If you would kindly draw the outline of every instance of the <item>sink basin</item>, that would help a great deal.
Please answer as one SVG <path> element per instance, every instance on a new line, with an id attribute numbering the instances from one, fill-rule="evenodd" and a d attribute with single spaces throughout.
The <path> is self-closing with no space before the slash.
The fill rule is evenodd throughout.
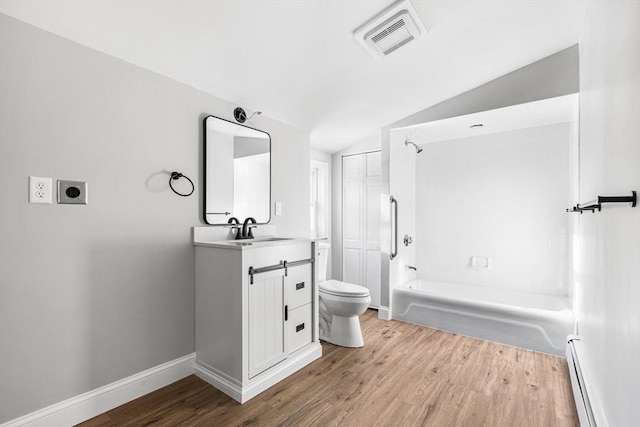
<path id="1" fill-rule="evenodd" d="M 274 237 L 266 237 L 262 238 L 256 238 L 250 241 L 260 242 L 267 241 L 281 241 L 294 240 L 294 238 Z"/>
<path id="2" fill-rule="evenodd" d="M 230 245 L 241 246 L 249 246 L 253 244 L 253 243 L 270 242 L 287 241 L 294 240 L 294 238 L 274 237 L 265 237 L 261 238 L 258 238 L 242 240 L 230 240 L 221 242 L 221 243 Z"/>

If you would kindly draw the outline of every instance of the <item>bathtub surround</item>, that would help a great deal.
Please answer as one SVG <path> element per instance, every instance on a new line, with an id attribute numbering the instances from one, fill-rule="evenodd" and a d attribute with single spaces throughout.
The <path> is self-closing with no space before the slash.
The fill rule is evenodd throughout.
<path id="1" fill-rule="evenodd" d="M 199 223 L 201 126 L 205 114 L 212 114 L 231 120 L 235 105 L 185 85 L 0 14 L 0 192 L 3 197 L 0 216 L 0 424 L 194 353 L 194 254 L 190 227 Z M 271 218 L 280 235 L 305 235 L 309 228 L 308 206 L 309 178 L 309 134 L 271 119 L 267 111 L 252 120 L 273 137 L 272 200 L 282 202 L 283 214 Z M 91 185 L 91 204 L 81 206 L 28 204 L 27 184 L 29 175 L 89 181 Z M 193 179 L 197 189 L 192 197 L 178 197 L 168 189 L 169 172 L 177 169 Z"/>
<path id="2" fill-rule="evenodd" d="M 568 296 L 567 275 L 569 235 L 568 231 L 569 217 L 565 212 L 565 205 L 570 202 L 569 169 L 572 123 L 562 123 L 551 125 L 424 144 L 422 154 L 416 157 L 416 227 L 415 236 L 416 264 L 420 278 L 490 287 L 509 290 L 564 296 Z M 471 258 L 488 258 L 488 268 L 474 268 L 470 264 Z"/>
<path id="3" fill-rule="evenodd" d="M 397 188 L 390 179 L 391 169 L 395 167 L 392 158 L 398 159 L 395 168 L 403 174 L 411 172 L 405 170 L 405 166 L 415 155 L 403 146 L 397 155 L 392 156 L 391 133 L 392 129 L 489 110 L 577 93 L 579 89 L 578 60 L 578 46 L 572 46 L 489 82 L 479 87 L 442 102 L 383 128 L 381 132 L 382 166 L 382 192 L 391 194 L 395 196 L 400 193 L 415 194 L 415 190 L 404 185 Z M 382 270 L 389 273 L 382 276 L 383 305 L 391 305 L 392 295 L 390 291 L 394 286 L 415 279 L 416 275 L 414 271 L 405 269 L 404 264 L 415 265 L 415 259 L 410 255 L 411 251 L 400 244 L 398 262 L 389 262 L 388 253 L 382 257 Z M 400 210 L 399 235 L 415 235 L 415 209 L 410 206 Z M 382 235 L 390 235 L 390 225 L 381 231 Z M 412 199 L 402 203 L 412 205 Z"/>

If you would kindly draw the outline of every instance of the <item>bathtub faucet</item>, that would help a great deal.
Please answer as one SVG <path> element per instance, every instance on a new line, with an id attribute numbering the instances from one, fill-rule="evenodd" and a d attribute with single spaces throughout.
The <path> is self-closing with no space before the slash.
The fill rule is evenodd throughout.
<path id="1" fill-rule="evenodd" d="M 417 268 L 414 266 L 408 265 L 406 266 L 407 270 L 412 270 L 417 271 Z"/>

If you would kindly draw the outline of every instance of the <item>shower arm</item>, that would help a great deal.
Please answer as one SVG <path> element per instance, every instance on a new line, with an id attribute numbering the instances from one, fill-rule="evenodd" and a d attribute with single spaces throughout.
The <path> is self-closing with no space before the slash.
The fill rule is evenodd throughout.
<path id="1" fill-rule="evenodd" d="M 393 223 L 392 230 L 393 235 L 391 241 L 391 247 L 390 260 L 393 260 L 397 256 L 398 246 L 397 240 L 398 234 L 397 226 L 398 204 L 396 199 L 392 196 L 390 196 L 390 202 L 394 209 L 391 215 L 392 223 Z"/>

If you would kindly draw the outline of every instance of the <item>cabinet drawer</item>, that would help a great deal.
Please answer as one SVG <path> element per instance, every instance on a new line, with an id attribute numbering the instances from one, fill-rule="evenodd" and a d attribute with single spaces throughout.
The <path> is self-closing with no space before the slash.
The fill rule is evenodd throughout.
<path id="1" fill-rule="evenodd" d="M 290 311 L 288 319 L 285 326 L 285 333 L 287 337 L 287 347 L 288 353 L 292 353 L 307 344 L 311 342 L 312 336 L 312 304 L 308 304 Z"/>
<path id="2" fill-rule="evenodd" d="M 310 303 L 312 299 L 312 263 L 294 267 L 288 269 L 288 274 L 285 278 L 285 302 L 289 307 L 289 309 L 294 309 L 303 305 Z"/>

